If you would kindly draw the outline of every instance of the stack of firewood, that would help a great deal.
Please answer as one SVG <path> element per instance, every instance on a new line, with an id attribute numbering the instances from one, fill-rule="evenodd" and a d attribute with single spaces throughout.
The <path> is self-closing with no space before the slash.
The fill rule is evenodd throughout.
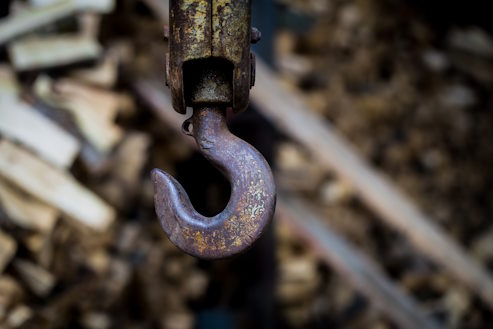
<path id="1" fill-rule="evenodd" d="M 131 60 L 131 42 L 120 41 L 104 46 L 99 40 L 102 15 L 110 14 L 115 8 L 115 1 L 73 0 L 51 1 L 33 0 L 29 2 L 14 1 L 10 7 L 10 15 L 0 20 L 0 46 L 7 51 L 0 65 L 0 328 L 50 328 L 77 325 L 84 328 L 99 329 L 110 328 L 140 316 L 148 323 L 156 323 L 165 328 L 193 328 L 194 318 L 186 303 L 201 296 L 207 288 L 208 276 L 196 266 L 196 260 L 180 252 L 165 239 L 153 214 L 152 187 L 146 173 L 152 137 L 150 132 L 117 122 L 132 122 L 137 114 L 132 90 L 117 88 L 122 79 L 119 72 L 123 60 Z M 148 305 L 138 316 L 124 312 L 133 302 Z M 139 293 L 132 293 L 134 285 L 139 285 Z M 127 299 L 128 293 L 139 302 Z"/>
<path id="2" fill-rule="evenodd" d="M 357 164 L 344 149 L 335 147 L 339 137 L 321 133 L 315 123 L 309 122 L 302 129 L 299 115 L 280 123 L 286 133 L 302 144 L 287 143 L 278 147 L 278 185 L 301 194 L 323 214 L 322 219 L 335 230 L 359 247 L 410 294 L 425 304 L 425 309 L 451 328 L 481 328 L 491 321 L 493 300 L 491 264 L 493 260 L 491 213 L 491 165 L 493 158 L 492 148 L 484 146 L 491 138 L 492 103 L 493 33 L 490 26 L 454 25 L 452 14 L 439 23 L 428 19 L 427 5 L 415 6 L 417 2 L 363 1 L 325 2 L 326 6 L 315 9 L 311 2 L 311 11 L 297 10 L 298 14 L 311 17 L 312 24 L 309 30 L 296 29 L 297 22 L 279 30 L 276 42 L 279 72 L 286 89 L 299 94 L 298 99 L 306 104 L 303 110 L 314 112 L 318 120 L 327 120 L 353 145 L 362 159 L 382 172 L 410 197 L 412 203 L 429 216 L 425 221 L 444 229 L 439 235 L 451 237 L 449 248 L 432 239 L 429 228 L 422 230 L 419 215 L 401 222 L 398 218 L 408 210 L 393 197 L 399 190 L 389 194 L 382 190 L 379 179 L 355 171 Z M 286 108 L 302 108 L 291 99 L 279 102 L 264 112 L 282 120 L 292 112 Z M 457 265 L 464 260 L 471 260 L 483 268 L 483 274 L 476 276 L 474 266 L 457 266 L 456 270 L 447 271 L 440 266 Z M 447 260 L 446 253 L 458 246 L 467 253 Z M 458 276 L 468 277 L 473 280 L 465 285 L 456 283 Z M 267 107 L 267 93 L 274 93 L 273 87 L 257 101 Z M 294 1 L 281 1 L 295 9 L 301 5 Z M 482 14 L 477 11 L 478 23 Z M 475 16 L 466 18 L 474 22 Z M 353 163 L 355 167 L 346 170 Z"/>

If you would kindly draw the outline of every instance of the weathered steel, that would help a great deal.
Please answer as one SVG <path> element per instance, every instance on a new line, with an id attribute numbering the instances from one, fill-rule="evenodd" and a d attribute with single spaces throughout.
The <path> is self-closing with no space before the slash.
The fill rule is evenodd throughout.
<path id="1" fill-rule="evenodd" d="M 232 78 L 232 67 L 229 62 L 222 59 L 212 58 L 194 61 L 185 63 L 184 68 L 185 75 L 187 79 L 185 83 L 186 89 L 185 97 L 187 105 L 194 107 L 215 106 L 226 107 L 232 106 L 233 93 Z"/>
<path id="2" fill-rule="evenodd" d="M 225 110 L 218 108 L 201 108 L 195 110 L 191 120 L 191 132 L 199 147 L 200 152 L 220 170 L 231 183 L 231 197 L 224 211 L 217 215 L 210 218 L 203 216 L 195 211 L 186 193 L 180 184 L 172 177 L 163 171 L 155 169 L 152 174 L 155 190 L 155 204 L 158 217 L 164 230 L 172 242 L 184 251 L 199 258 L 215 259 L 228 257 L 243 251 L 253 244 L 260 236 L 263 230 L 272 217 L 275 209 L 276 195 L 274 180 L 270 168 L 262 155 L 249 144 L 230 133 L 226 125 Z"/>
<path id="3" fill-rule="evenodd" d="M 167 57 L 167 74 L 166 81 L 171 91 L 173 108 L 178 112 L 183 114 L 186 113 L 183 66 L 185 62 L 189 61 L 202 59 L 211 57 L 212 51 L 211 44 L 212 40 L 211 11 L 212 5 L 209 0 L 176 0 L 170 2 L 170 23 L 169 54 Z"/>
<path id="4" fill-rule="evenodd" d="M 190 94 L 189 88 L 186 82 L 190 73 L 185 69 L 188 64 L 198 61 L 203 65 L 208 65 L 207 59 L 223 61 L 225 64 L 223 69 L 231 75 L 232 99 L 224 106 L 229 106 L 236 112 L 244 111 L 248 105 L 249 91 L 252 85 L 252 73 L 255 69 L 250 54 L 250 44 L 252 40 L 251 17 L 251 0 L 175 0 L 170 2 L 169 53 L 166 57 L 166 81 L 171 90 L 173 107 L 179 113 L 186 113 L 186 106 L 193 106 L 188 101 L 186 94 Z M 254 40 L 258 40 L 258 34 L 255 34 Z"/>
<path id="5" fill-rule="evenodd" d="M 233 111 L 237 112 L 245 110 L 248 105 L 249 93 L 251 86 L 251 74 L 252 66 L 250 54 L 251 32 L 251 0 L 212 0 L 212 56 L 219 58 L 224 58 L 233 64 Z"/>

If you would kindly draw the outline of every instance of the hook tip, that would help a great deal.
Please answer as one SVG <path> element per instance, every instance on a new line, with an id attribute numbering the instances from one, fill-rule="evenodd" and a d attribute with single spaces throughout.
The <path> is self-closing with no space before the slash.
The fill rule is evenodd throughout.
<path id="1" fill-rule="evenodd" d="M 151 179 L 155 187 L 159 182 L 163 174 L 163 172 L 159 169 L 156 168 L 151 171 Z"/>
<path id="2" fill-rule="evenodd" d="M 174 200 L 179 198 L 180 193 L 183 188 L 181 186 L 172 176 L 162 170 L 158 169 L 153 169 L 151 172 L 151 179 L 153 183 L 154 189 L 154 197 L 156 208 L 156 210 L 165 209 L 169 203 L 167 202 L 170 201 L 174 202 Z M 164 216 L 162 211 L 158 211 L 158 217 L 162 218 Z"/>
<path id="3" fill-rule="evenodd" d="M 153 183 L 155 192 L 155 194 L 162 192 L 164 188 L 168 190 L 173 186 L 177 185 L 178 184 L 174 178 L 170 175 L 164 171 L 156 168 L 151 171 L 151 179 Z"/>

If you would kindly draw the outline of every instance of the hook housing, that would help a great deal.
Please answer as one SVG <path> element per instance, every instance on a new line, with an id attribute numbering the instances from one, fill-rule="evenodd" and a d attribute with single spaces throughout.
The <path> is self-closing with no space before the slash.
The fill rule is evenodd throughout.
<path id="1" fill-rule="evenodd" d="M 222 60 L 229 63 L 228 72 L 231 76 L 229 83 L 232 89 L 232 96 L 228 105 L 236 112 L 244 111 L 248 107 L 249 92 L 254 83 L 255 71 L 255 57 L 250 51 L 250 44 L 252 40 L 251 15 L 251 0 L 171 0 L 170 5 L 169 51 L 166 57 L 166 82 L 171 91 L 173 108 L 179 113 L 185 114 L 188 103 L 186 96 L 186 84 L 189 77 L 184 69 L 187 62 L 202 61 L 202 65 L 206 65 L 205 59 L 211 59 Z"/>

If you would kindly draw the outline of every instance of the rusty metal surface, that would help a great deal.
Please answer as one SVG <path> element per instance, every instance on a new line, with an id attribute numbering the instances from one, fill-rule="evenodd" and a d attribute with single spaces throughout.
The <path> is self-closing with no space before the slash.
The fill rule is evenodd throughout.
<path id="1" fill-rule="evenodd" d="M 155 204 L 158 217 L 164 230 L 172 242 L 184 251 L 194 256 L 209 259 L 216 259 L 228 257 L 243 251 L 252 245 L 260 236 L 264 228 L 272 218 L 275 209 L 276 195 L 274 180 L 270 168 L 261 154 L 250 145 L 229 132 L 226 124 L 225 110 L 218 108 L 200 108 L 195 110 L 191 119 L 192 133 L 199 147 L 200 152 L 220 170 L 231 183 L 231 197 L 224 211 L 213 217 L 206 217 L 196 212 L 182 186 L 172 177 L 163 171 L 156 169 L 151 173 L 155 189 Z"/>
<path id="2" fill-rule="evenodd" d="M 232 67 L 230 63 L 222 59 L 215 58 L 213 59 L 209 58 L 207 59 L 194 61 L 185 63 L 184 68 L 185 75 L 187 79 L 185 83 L 186 89 L 185 98 L 188 105 L 193 107 L 214 106 L 228 107 L 232 105 L 233 94 L 232 79 Z"/>
<path id="3" fill-rule="evenodd" d="M 212 0 L 212 56 L 223 58 L 231 62 L 234 66 L 233 75 L 233 110 L 237 112 L 245 110 L 248 105 L 249 92 L 251 85 L 250 81 L 251 77 L 250 45 L 251 41 L 251 0 Z"/>
<path id="4" fill-rule="evenodd" d="M 171 90 L 173 107 L 178 113 L 186 113 L 186 106 L 193 106 L 187 102 L 186 89 L 184 67 L 185 63 L 198 60 L 211 59 L 220 59 L 229 62 L 231 72 L 232 98 L 229 105 L 236 113 L 245 110 L 248 105 L 249 92 L 252 85 L 252 73 L 254 69 L 250 54 L 250 44 L 252 40 L 251 31 L 251 0 L 175 0 L 170 2 L 169 53 L 166 57 L 166 70 L 167 74 L 166 81 Z M 205 66 L 208 62 L 203 62 Z"/>
<path id="5" fill-rule="evenodd" d="M 180 113 L 186 113 L 186 108 L 184 90 L 183 63 L 192 60 L 207 58 L 211 56 L 212 52 L 211 44 L 212 40 L 212 27 L 210 23 L 211 19 L 210 15 L 212 5 L 210 0 L 175 0 L 170 2 L 170 11 L 169 42 L 170 55 L 168 56 L 167 79 L 167 83 L 171 90 L 173 108 Z"/>

